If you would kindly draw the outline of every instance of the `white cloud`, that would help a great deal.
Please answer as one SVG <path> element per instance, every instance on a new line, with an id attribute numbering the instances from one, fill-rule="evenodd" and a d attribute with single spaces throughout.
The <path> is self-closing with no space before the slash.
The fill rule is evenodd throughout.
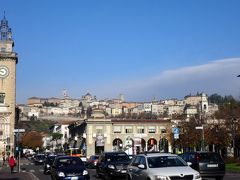
<path id="1" fill-rule="evenodd" d="M 232 95 L 235 97 L 240 97 L 240 78 L 236 78 L 240 73 L 240 58 L 232 58 L 230 59 L 225 59 L 213 61 L 206 64 L 195 66 L 188 67 L 184 67 L 177 69 L 165 71 L 153 77 L 144 77 L 144 78 L 122 84 L 121 86 L 117 85 L 112 85 L 111 92 L 105 91 L 108 95 L 115 93 L 116 96 L 119 93 L 124 93 L 127 101 L 150 101 L 154 97 L 159 98 L 157 99 L 174 98 L 183 99 L 185 95 L 191 94 L 195 94 L 198 92 L 204 92 L 210 95 L 214 93 L 217 93 L 223 96 L 226 95 Z"/>

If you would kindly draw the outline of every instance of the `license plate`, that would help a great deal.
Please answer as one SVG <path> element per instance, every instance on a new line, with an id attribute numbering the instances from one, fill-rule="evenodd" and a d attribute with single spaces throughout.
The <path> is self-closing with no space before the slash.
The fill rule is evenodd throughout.
<path id="1" fill-rule="evenodd" d="M 218 167 L 218 164 L 208 164 L 207 167 Z"/>
<path id="2" fill-rule="evenodd" d="M 71 177 L 71 180 L 78 180 L 78 177 Z"/>
<path id="3" fill-rule="evenodd" d="M 121 173 L 126 173 L 126 170 L 121 170 Z"/>

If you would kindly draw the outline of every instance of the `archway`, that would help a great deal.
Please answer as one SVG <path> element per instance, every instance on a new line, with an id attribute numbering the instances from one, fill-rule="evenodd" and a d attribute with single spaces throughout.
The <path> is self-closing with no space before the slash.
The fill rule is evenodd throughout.
<path id="1" fill-rule="evenodd" d="M 100 153 L 104 152 L 105 140 L 103 135 L 97 135 L 95 143 L 95 154 L 102 154 Z"/>
<path id="2" fill-rule="evenodd" d="M 168 153 L 169 151 L 168 147 L 169 145 L 168 140 L 166 138 L 162 138 L 161 140 L 160 138 L 159 145 L 159 151 L 162 152 Z"/>
<path id="3" fill-rule="evenodd" d="M 123 146 L 123 143 L 121 139 L 119 138 L 117 138 L 113 140 L 113 150 L 117 151 L 122 150 Z"/>
<path id="4" fill-rule="evenodd" d="M 128 155 L 133 155 L 134 153 L 134 141 L 129 135 L 126 139 L 125 143 L 124 150 Z"/>
<path id="5" fill-rule="evenodd" d="M 157 151 L 157 140 L 153 138 L 150 138 L 147 143 L 147 151 Z"/>

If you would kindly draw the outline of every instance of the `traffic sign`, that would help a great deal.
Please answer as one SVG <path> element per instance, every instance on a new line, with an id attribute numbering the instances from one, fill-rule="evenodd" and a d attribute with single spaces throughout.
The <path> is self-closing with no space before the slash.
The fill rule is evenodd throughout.
<path id="1" fill-rule="evenodd" d="M 19 132 L 20 133 L 25 132 L 25 129 L 14 129 L 13 131 L 14 133 L 18 133 Z"/>
<path id="2" fill-rule="evenodd" d="M 179 134 L 174 134 L 174 139 L 179 139 Z"/>
<path id="3" fill-rule="evenodd" d="M 179 134 L 180 131 L 179 128 L 175 128 L 177 127 L 173 128 L 173 133 L 175 134 Z"/>

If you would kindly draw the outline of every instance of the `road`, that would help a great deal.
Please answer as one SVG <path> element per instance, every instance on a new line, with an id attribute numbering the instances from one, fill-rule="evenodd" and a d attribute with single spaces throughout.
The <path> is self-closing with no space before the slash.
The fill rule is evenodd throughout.
<path id="1" fill-rule="evenodd" d="M 50 175 L 45 175 L 43 172 L 43 165 L 36 165 L 32 162 L 24 158 L 22 159 L 21 160 L 21 172 L 27 172 L 32 174 L 37 178 L 32 178 L 35 180 L 51 180 L 51 179 Z M 240 174 L 230 173 L 226 173 L 226 177 L 225 175 L 224 180 L 239 180 L 240 178 Z M 97 178 L 95 169 L 88 169 L 91 179 L 92 180 L 99 180 L 102 178 Z M 206 180 L 214 180 L 212 179 L 203 179 Z M 124 180 L 119 178 L 118 180 Z M 114 180 L 116 180 L 118 179 L 114 178 Z M 1 180 L 1 176 L 0 178 Z"/>

